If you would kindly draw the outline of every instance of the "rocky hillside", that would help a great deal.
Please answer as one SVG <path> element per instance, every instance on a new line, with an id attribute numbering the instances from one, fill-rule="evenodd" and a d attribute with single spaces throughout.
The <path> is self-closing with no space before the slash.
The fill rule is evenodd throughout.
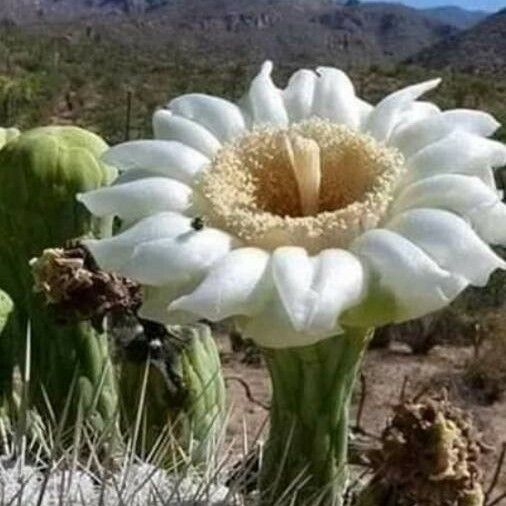
<path id="1" fill-rule="evenodd" d="M 486 18 L 489 14 L 484 11 L 471 11 L 455 6 L 443 6 L 428 9 L 424 9 L 424 13 L 442 22 L 456 27 L 460 29 L 466 29 L 470 28 Z"/>
<path id="2" fill-rule="evenodd" d="M 84 17 L 131 13 L 142 13 L 167 4 L 169 0 L 2 0 L 0 7 L 0 16 L 16 23 L 21 23 L 46 21 L 59 21 Z"/>
<path id="3" fill-rule="evenodd" d="M 431 68 L 448 68 L 475 74 L 482 73 L 506 74 L 506 9 L 503 10 L 489 17 L 471 29 L 459 33 L 449 39 L 423 51 L 409 61 Z"/>
<path id="4" fill-rule="evenodd" d="M 314 0 L 45 0 L 1 0 L 0 18 L 5 26 L 29 24 L 31 29 L 71 38 L 83 31 L 82 18 L 86 18 L 85 27 L 87 34 L 100 40 L 109 39 L 141 49 L 160 50 L 176 45 L 180 51 L 210 58 L 231 59 L 246 58 L 254 62 L 267 58 L 297 62 L 304 60 L 335 62 L 343 66 L 377 64 L 387 61 L 400 61 L 456 33 L 456 28 L 424 14 L 420 11 L 397 4 L 375 3 L 353 6 Z M 58 22 L 48 29 L 49 21 Z"/>

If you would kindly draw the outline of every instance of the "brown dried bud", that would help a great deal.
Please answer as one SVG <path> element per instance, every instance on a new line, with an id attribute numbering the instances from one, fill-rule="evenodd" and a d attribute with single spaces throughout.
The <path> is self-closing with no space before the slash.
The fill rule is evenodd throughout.
<path id="1" fill-rule="evenodd" d="M 66 322 L 70 320 L 84 321 L 89 320 L 96 326 L 100 327 L 106 314 L 114 312 L 135 312 L 141 302 L 141 293 L 140 286 L 127 278 L 102 271 L 98 268 L 88 251 L 82 246 L 70 249 L 46 249 L 41 256 L 31 261 L 32 270 L 35 282 L 34 287 L 35 291 L 43 294 L 47 303 L 53 307 L 59 319 Z"/>
<path id="2" fill-rule="evenodd" d="M 480 435 L 474 427 L 468 414 L 450 404 L 445 395 L 435 398 L 427 398 L 404 402 L 394 408 L 394 416 L 382 434 L 382 448 L 372 455 L 372 464 L 375 470 L 374 481 L 376 488 L 381 482 L 395 493 L 397 505 L 452 506 L 482 506 L 484 499 L 481 483 L 483 476 L 479 461 L 484 448 Z"/>

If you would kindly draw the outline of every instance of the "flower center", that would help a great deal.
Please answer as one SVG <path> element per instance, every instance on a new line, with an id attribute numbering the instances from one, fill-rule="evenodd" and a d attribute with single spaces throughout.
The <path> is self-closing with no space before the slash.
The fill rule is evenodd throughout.
<path id="1" fill-rule="evenodd" d="M 204 201 L 206 222 L 236 235 L 248 245 L 271 249 L 286 245 L 302 246 L 312 253 L 331 247 L 345 247 L 356 237 L 368 229 L 377 227 L 391 202 L 397 182 L 405 169 L 403 156 L 397 151 L 379 144 L 370 137 L 344 126 L 318 119 L 312 119 L 283 129 L 263 128 L 251 132 L 220 150 L 197 184 Z"/>

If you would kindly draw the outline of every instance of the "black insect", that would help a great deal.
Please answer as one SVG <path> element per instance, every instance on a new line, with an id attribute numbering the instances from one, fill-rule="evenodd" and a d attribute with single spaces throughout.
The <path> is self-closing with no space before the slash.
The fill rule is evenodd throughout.
<path id="1" fill-rule="evenodd" d="M 203 229 L 205 225 L 204 221 L 202 217 L 196 217 L 192 220 L 191 225 L 191 226 L 194 230 L 199 231 Z"/>

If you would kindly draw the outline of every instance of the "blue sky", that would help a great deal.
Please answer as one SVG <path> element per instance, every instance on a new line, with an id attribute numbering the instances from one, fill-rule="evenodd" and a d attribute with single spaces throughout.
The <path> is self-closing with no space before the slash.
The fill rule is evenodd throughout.
<path id="1" fill-rule="evenodd" d="M 506 7 L 506 0 L 396 0 L 402 3 L 415 7 L 431 7 L 445 5 L 454 5 L 473 10 L 480 10 L 495 11 Z M 366 1 L 386 1 L 384 0 L 363 0 Z"/>

